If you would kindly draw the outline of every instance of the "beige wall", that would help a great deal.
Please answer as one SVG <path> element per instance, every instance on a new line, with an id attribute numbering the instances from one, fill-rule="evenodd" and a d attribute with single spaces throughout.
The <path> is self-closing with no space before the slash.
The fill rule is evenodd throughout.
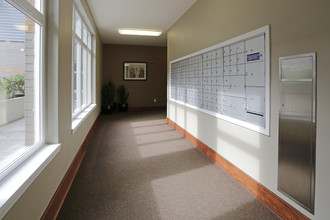
<path id="1" fill-rule="evenodd" d="M 166 106 L 166 72 L 167 70 L 166 65 L 167 49 L 166 47 L 144 46 L 120 45 L 105 44 L 103 47 L 103 70 L 104 72 L 102 81 L 104 85 L 111 78 L 114 82 L 116 86 L 123 85 L 127 86 L 130 95 L 128 101 L 130 107 L 143 107 Z M 142 62 L 147 62 L 147 81 L 123 81 L 123 61 Z M 152 101 L 156 99 L 156 104 Z"/>
<path id="2" fill-rule="evenodd" d="M 47 117 L 48 119 L 46 140 L 50 143 L 62 143 L 61 150 L 51 163 L 42 172 L 6 215 L 4 219 L 12 220 L 13 219 L 40 219 L 76 154 L 90 129 L 97 117 L 100 111 L 100 98 L 101 72 L 102 43 L 98 35 L 97 30 L 94 24 L 94 29 L 96 33 L 96 99 L 97 107 L 80 126 L 74 134 L 71 133 L 71 82 L 72 26 L 72 20 L 73 0 L 52 0 L 48 2 L 48 29 L 47 33 L 48 45 L 48 50 L 46 54 L 48 78 L 47 87 Z M 90 16 L 85 0 L 82 0 L 82 4 L 87 10 L 88 15 Z"/>
<path id="3" fill-rule="evenodd" d="M 313 219 L 327 219 L 330 215 L 328 204 L 330 203 L 330 172 L 328 172 L 330 164 L 330 137 L 328 133 L 330 126 L 330 104 L 328 96 L 330 89 L 329 85 L 330 79 L 330 27 L 330 2 L 322 0 L 309 1 L 305 0 L 292 0 L 288 1 L 282 0 L 199 0 L 168 32 L 168 61 L 173 60 L 264 26 L 270 24 L 270 76 L 271 87 L 270 96 L 271 113 L 270 124 L 270 136 L 265 136 L 244 128 L 186 107 L 168 100 L 168 117 L 174 121 L 208 145 L 235 165 L 306 215 Z M 306 53 L 317 52 L 317 101 L 316 178 L 315 215 L 309 213 L 278 192 L 277 187 L 278 133 L 279 89 L 279 57 Z"/>

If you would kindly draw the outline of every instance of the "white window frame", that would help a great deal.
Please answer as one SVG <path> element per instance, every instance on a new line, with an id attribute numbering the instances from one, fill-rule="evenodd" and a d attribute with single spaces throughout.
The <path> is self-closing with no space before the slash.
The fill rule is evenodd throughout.
<path id="1" fill-rule="evenodd" d="M 35 65 L 35 69 L 39 70 L 39 76 L 34 85 L 39 91 L 39 101 L 37 105 L 36 111 L 38 111 L 38 122 L 36 126 L 40 133 L 40 141 L 34 145 L 21 156 L 6 167 L 0 174 L 0 219 L 2 219 L 9 210 L 41 172 L 50 162 L 60 150 L 60 144 L 45 145 L 46 113 L 45 115 L 46 108 L 46 97 L 44 96 L 46 87 L 45 84 L 45 55 L 46 17 L 44 11 L 44 4 L 41 4 L 40 12 L 35 7 L 25 0 L 4 0 L 20 11 L 27 17 L 31 19 L 40 26 L 40 37 L 36 40 L 40 39 L 39 57 L 38 61 L 39 65 Z"/>
<path id="2" fill-rule="evenodd" d="M 94 110 L 96 106 L 95 101 L 95 64 L 95 50 L 94 31 L 92 26 L 83 8 L 79 3 L 75 1 L 76 4 L 73 5 L 72 28 L 72 84 L 71 94 L 72 120 L 72 133 L 74 133 L 87 116 Z M 75 111 L 74 106 L 74 92 L 75 84 L 74 77 L 74 67 L 75 40 L 80 44 L 80 50 L 79 52 L 80 56 L 79 67 L 77 66 L 78 73 L 77 76 L 77 102 L 78 110 Z M 87 69 L 86 73 L 86 79 L 85 90 L 84 96 L 86 100 L 86 103 L 81 103 L 83 102 L 82 95 L 82 85 L 83 65 L 82 61 L 84 48 L 87 52 L 86 58 L 86 65 Z M 77 35 L 75 27 L 76 13 L 77 13 L 81 21 L 80 37 Z M 87 35 L 86 44 L 84 41 L 84 28 L 88 29 L 87 30 Z"/>

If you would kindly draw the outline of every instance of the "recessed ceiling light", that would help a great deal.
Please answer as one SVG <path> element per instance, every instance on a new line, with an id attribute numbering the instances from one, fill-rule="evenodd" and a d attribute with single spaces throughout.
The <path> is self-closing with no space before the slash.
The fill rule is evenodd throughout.
<path id="1" fill-rule="evenodd" d="M 143 30 L 131 29 L 119 29 L 119 33 L 125 35 L 134 35 L 151 36 L 158 36 L 162 34 L 162 32 L 158 31 Z"/>

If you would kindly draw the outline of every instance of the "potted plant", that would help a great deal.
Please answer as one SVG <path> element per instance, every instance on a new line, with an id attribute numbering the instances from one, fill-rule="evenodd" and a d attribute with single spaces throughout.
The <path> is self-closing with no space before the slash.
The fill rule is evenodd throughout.
<path id="1" fill-rule="evenodd" d="M 103 114 L 107 114 L 111 113 L 115 110 L 116 106 L 116 103 L 114 102 L 115 92 L 116 91 L 115 86 L 111 79 L 110 79 L 108 83 L 102 87 L 101 93 L 102 97 L 102 112 Z"/>
<path id="2" fill-rule="evenodd" d="M 126 112 L 128 108 L 128 102 L 127 102 L 129 95 L 129 93 L 127 89 L 124 85 L 120 85 L 117 89 L 117 92 L 119 100 L 119 107 L 118 107 L 120 112 Z"/>

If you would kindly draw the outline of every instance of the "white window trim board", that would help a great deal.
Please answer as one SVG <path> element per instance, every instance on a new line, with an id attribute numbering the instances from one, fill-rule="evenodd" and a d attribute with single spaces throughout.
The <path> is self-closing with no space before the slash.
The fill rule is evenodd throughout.
<path id="1" fill-rule="evenodd" d="M 49 145 L 44 145 L 35 153 L 28 159 L 26 160 L 9 175 L 0 182 L 0 219 L 2 219 L 10 209 L 13 206 L 26 190 L 59 152 L 62 144 L 51 144 Z"/>

